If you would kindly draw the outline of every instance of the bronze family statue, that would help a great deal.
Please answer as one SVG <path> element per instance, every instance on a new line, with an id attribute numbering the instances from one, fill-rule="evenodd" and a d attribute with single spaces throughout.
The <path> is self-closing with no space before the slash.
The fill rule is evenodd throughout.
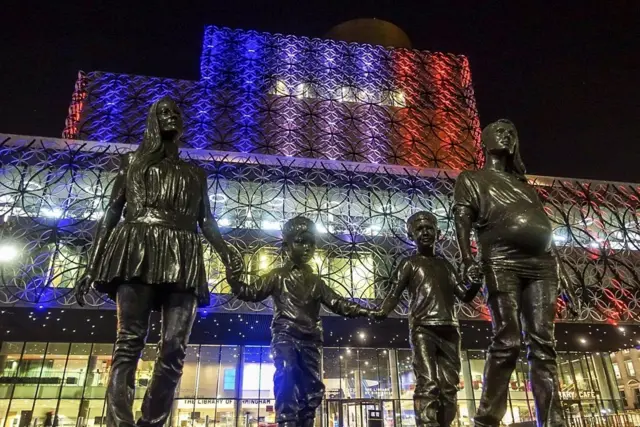
<path id="1" fill-rule="evenodd" d="M 497 120 L 482 131 L 482 144 L 485 156 L 485 166 L 480 170 L 462 172 L 457 179 L 454 191 L 454 220 L 465 276 L 469 280 L 483 275 L 488 295 L 487 303 L 492 317 L 493 334 L 484 371 L 484 386 L 475 419 L 475 426 L 498 426 L 506 411 L 510 377 L 516 366 L 522 337 L 527 348 L 532 392 L 534 399 L 538 426 L 565 426 L 560 403 L 554 329 L 557 297 L 561 288 L 573 302 L 577 303 L 567 276 L 562 269 L 553 240 L 552 226 L 536 190 L 527 182 L 524 165 L 520 156 L 518 135 L 515 126 L 509 120 Z M 471 249 L 471 231 L 476 233 L 480 260 L 475 259 Z"/>
<path id="2" fill-rule="evenodd" d="M 363 307 L 340 296 L 317 275 L 308 264 L 312 259 L 316 248 L 316 225 L 309 219 L 298 215 L 284 224 L 282 232 L 286 262 L 284 266 L 277 268 L 262 276 L 253 284 L 244 283 L 235 270 L 227 270 L 228 280 L 234 293 L 243 301 L 261 301 L 269 297 L 273 300 L 273 318 L 271 328 L 272 335 L 271 350 L 275 366 L 274 385 L 276 420 L 281 427 L 313 427 L 315 420 L 316 409 L 320 406 L 325 390 L 321 367 L 323 332 L 320 311 L 322 304 L 336 314 L 349 317 L 365 316 L 374 317 L 375 311 Z"/>
<path id="3" fill-rule="evenodd" d="M 455 420 L 457 412 L 457 396 L 461 366 L 460 355 L 460 343 L 461 339 L 455 305 L 455 297 L 464 302 L 471 302 L 480 286 L 482 277 L 478 275 L 471 278 L 468 288 L 460 282 L 457 272 L 448 260 L 435 255 L 435 246 L 439 236 L 438 223 L 436 218 L 431 212 L 419 212 L 412 215 L 407 222 L 408 237 L 415 243 L 417 249 L 416 253 L 401 260 L 391 277 L 389 293 L 381 305 L 380 311 L 375 313 L 375 317 L 385 317 L 396 307 L 405 289 L 409 295 L 409 325 L 416 385 L 414 391 L 414 407 L 417 426 L 449 426 Z"/>
<path id="4" fill-rule="evenodd" d="M 181 112 L 174 101 L 166 97 L 156 101 L 150 108 L 143 139 L 137 150 L 122 157 L 105 213 L 98 226 L 86 273 L 76 285 L 76 298 L 81 305 L 91 285 L 115 301 L 117 308 L 117 334 L 107 391 L 107 423 L 108 427 L 161 427 L 169 416 L 176 387 L 181 377 L 187 344 L 198 306 L 208 306 L 210 301 L 201 243 L 198 228 L 220 256 L 227 269 L 241 270 L 243 262 L 224 242 L 210 208 L 206 175 L 204 170 L 179 158 L 178 144 L 183 124 Z M 149 317 L 152 310 L 160 311 L 162 316 L 161 336 L 152 378 L 144 396 L 141 419 L 135 422 L 132 410 L 135 387 L 135 372 L 149 329 Z"/>
<path id="5" fill-rule="evenodd" d="M 388 294 L 378 309 L 365 308 L 336 294 L 308 265 L 316 249 L 316 224 L 300 215 L 285 222 L 282 232 L 286 263 L 248 284 L 242 278 L 242 259 L 225 244 L 210 209 L 207 180 L 204 170 L 179 158 L 178 142 L 182 132 L 182 115 L 175 102 L 165 96 L 151 105 L 142 142 L 136 151 L 123 156 L 103 219 L 99 222 L 86 273 L 74 289 L 80 305 L 91 286 L 109 295 L 117 305 L 117 336 L 107 392 L 107 426 L 112 427 L 161 427 L 167 420 L 180 376 L 197 307 L 210 304 L 199 229 L 221 258 L 233 293 L 243 301 L 260 301 L 272 297 L 273 307 L 271 347 L 276 370 L 274 381 L 276 420 L 281 427 L 312 427 L 324 393 L 321 363 L 322 334 L 321 305 L 342 316 L 382 319 L 393 310 L 406 290 L 409 296 L 409 323 L 416 383 L 414 402 L 417 426 L 449 426 L 455 419 L 460 368 L 460 332 L 455 310 L 456 299 L 470 303 L 485 282 L 488 293 L 488 305 L 492 316 L 493 336 L 484 374 L 485 382 L 475 422 L 476 426 L 498 426 L 506 411 L 508 384 L 519 354 L 521 331 L 527 347 L 538 426 L 564 426 L 559 397 L 553 321 L 561 278 L 559 261 L 553 244 L 551 224 L 534 188 L 526 182 L 515 125 L 502 119 L 486 127 L 482 134 L 486 163 L 482 170 L 461 172 L 455 186 L 453 215 L 463 264 L 462 277 L 448 261 L 434 253 L 439 234 L 436 216 L 428 212 L 416 212 L 407 221 L 408 237 L 416 244 L 416 253 L 401 260 L 390 279 Z M 132 412 L 136 367 L 145 343 L 152 309 L 162 312 L 162 330 L 153 376 L 144 397 L 141 420 L 135 421 Z M 472 229 L 476 232 L 480 253 L 477 261 L 471 250 Z"/>

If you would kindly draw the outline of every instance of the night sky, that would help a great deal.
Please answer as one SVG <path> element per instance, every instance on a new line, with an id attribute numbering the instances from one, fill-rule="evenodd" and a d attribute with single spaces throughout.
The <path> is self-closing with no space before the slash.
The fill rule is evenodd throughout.
<path id="1" fill-rule="evenodd" d="M 482 125 L 505 116 L 518 125 L 525 163 L 531 174 L 640 182 L 638 146 L 640 142 L 640 2 L 636 1 L 456 1 L 289 1 L 211 0 L 205 3 L 190 1 L 150 3 L 132 0 L 125 2 L 91 0 L 83 2 L 3 2 L 0 23 L 0 132 L 60 137 L 78 70 L 104 71 L 197 80 L 199 76 L 199 63 L 204 24 L 319 37 L 334 25 L 352 18 L 375 17 L 393 22 L 408 33 L 415 48 L 468 55 Z"/>

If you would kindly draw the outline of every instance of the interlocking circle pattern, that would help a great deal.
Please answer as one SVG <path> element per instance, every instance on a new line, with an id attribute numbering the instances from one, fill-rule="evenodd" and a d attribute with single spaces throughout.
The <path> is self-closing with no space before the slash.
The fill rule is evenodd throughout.
<path id="1" fill-rule="evenodd" d="M 319 250 L 314 261 L 318 273 L 342 295 L 374 306 L 388 291 L 386 283 L 398 260 L 413 250 L 406 236 L 404 221 L 414 212 L 428 209 L 436 214 L 442 234 L 437 251 L 457 264 L 458 252 L 451 219 L 451 201 L 456 172 L 406 167 L 196 150 L 184 150 L 182 154 L 208 171 L 211 205 L 226 240 L 244 255 L 248 281 L 282 263 L 280 229 L 284 221 L 296 215 L 305 215 L 315 221 L 320 232 Z M 121 154 L 136 148 L 132 145 L 56 140 L 0 135 L 0 304 L 33 304 L 70 306 L 76 303 L 70 289 L 84 267 L 97 220 L 101 217 Z M 584 302 L 579 317 L 581 321 L 631 321 L 637 318 L 640 280 L 640 189 L 637 185 L 530 177 L 545 201 L 547 211 L 554 224 L 556 241 L 566 269 L 575 281 L 585 285 L 581 291 Z M 262 312 L 269 309 L 269 303 L 245 303 L 233 298 L 223 277 L 220 261 L 207 248 L 207 259 L 213 310 Z M 488 319 L 488 314 L 481 297 L 471 305 L 459 307 L 461 319 Z M 93 293 L 89 295 L 89 305 L 100 306 L 110 303 L 103 296 Z M 406 314 L 406 303 L 396 309 L 398 315 Z M 560 308 L 559 319 L 567 319 L 567 313 Z"/>
<path id="2" fill-rule="evenodd" d="M 388 49 L 376 46 L 212 27 L 207 27 L 203 44 L 200 79 L 195 81 L 95 72 L 79 75 L 63 138 L 137 144 L 141 139 L 148 107 L 157 98 L 167 94 L 177 101 L 185 116 L 184 146 L 201 149 L 322 159 L 454 169 L 476 168 L 478 164 L 479 125 L 468 60 L 465 56 L 403 49 Z"/>

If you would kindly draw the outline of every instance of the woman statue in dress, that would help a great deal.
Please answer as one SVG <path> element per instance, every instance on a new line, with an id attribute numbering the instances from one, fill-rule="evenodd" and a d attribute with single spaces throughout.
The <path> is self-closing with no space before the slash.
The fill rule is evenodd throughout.
<path id="1" fill-rule="evenodd" d="M 197 227 L 220 256 L 226 268 L 238 272 L 242 267 L 242 261 L 224 242 L 210 208 L 206 175 L 203 169 L 179 159 L 178 143 L 183 124 L 180 110 L 172 99 L 164 97 L 155 102 L 150 109 L 142 142 L 136 151 L 123 156 L 103 219 L 99 224 L 86 273 L 76 285 L 75 292 L 80 305 L 92 284 L 97 290 L 108 294 L 117 304 L 117 335 L 107 391 L 107 423 L 108 427 L 162 426 L 169 415 L 176 386 L 181 377 L 188 340 L 198 307 L 209 305 L 209 292 L 206 278 L 202 246 Z M 135 422 L 132 411 L 135 383 L 135 370 L 148 333 L 149 317 L 152 309 L 162 313 L 162 330 L 153 376 L 144 396 L 141 419 Z M 119 222 L 124 212 L 124 222 Z"/>

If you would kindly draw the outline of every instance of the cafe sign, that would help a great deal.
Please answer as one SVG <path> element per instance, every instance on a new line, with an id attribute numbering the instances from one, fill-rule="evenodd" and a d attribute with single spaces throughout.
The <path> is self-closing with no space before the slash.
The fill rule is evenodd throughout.
<path id="1" fill-rule="evenodd" d="M 586 399 L 595 399 L 596 395 L 594 391 L 580 391 L 577 393 L 574 391 L 561 391 L 560 394 L 561 399 L 567 400 Z"/>

